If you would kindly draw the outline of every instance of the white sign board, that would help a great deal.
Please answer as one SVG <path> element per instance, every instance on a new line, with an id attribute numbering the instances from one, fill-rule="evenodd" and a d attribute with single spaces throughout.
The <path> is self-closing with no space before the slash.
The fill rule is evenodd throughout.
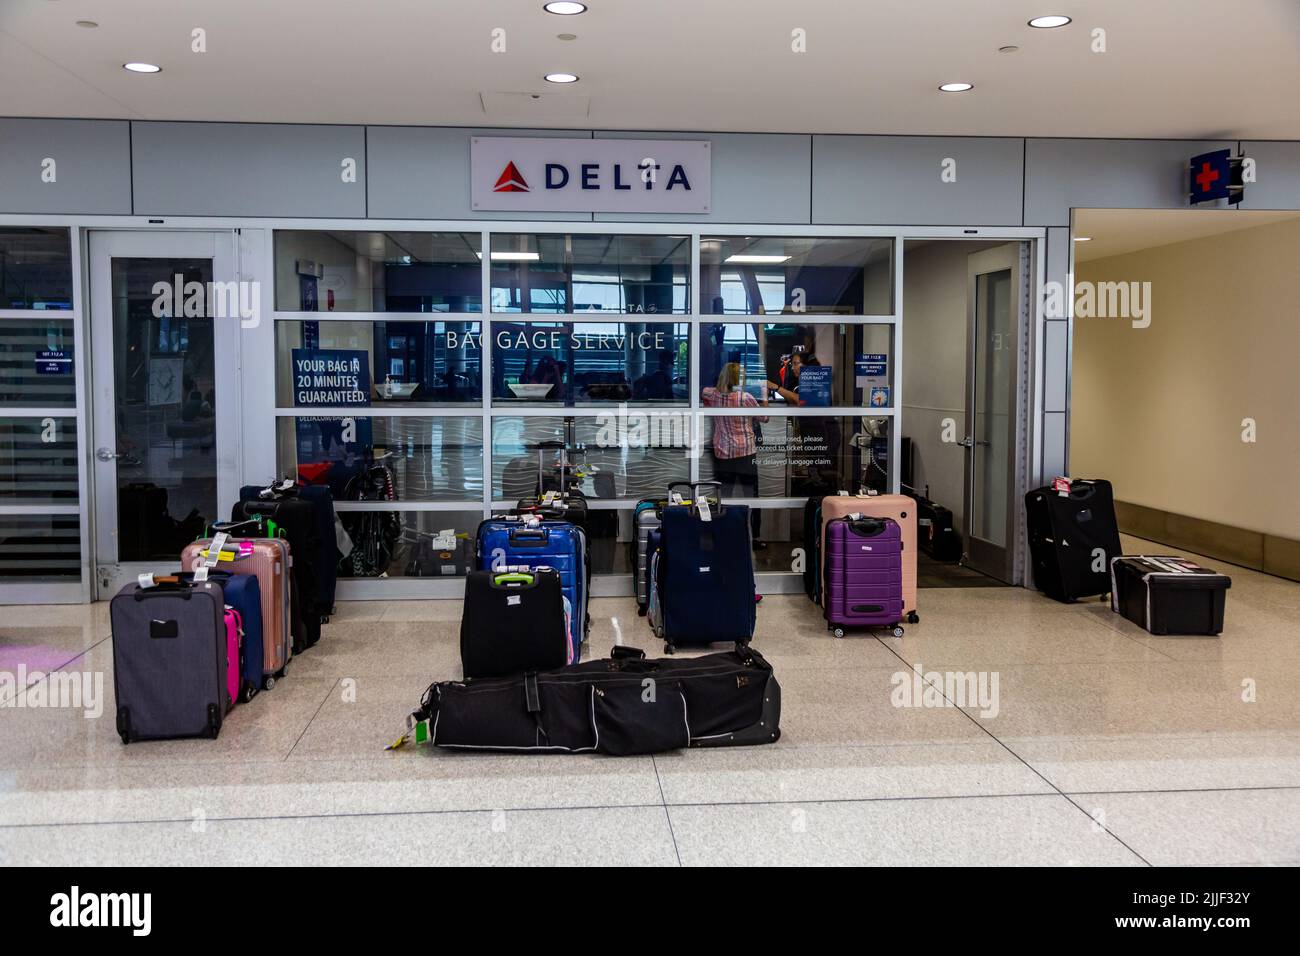
<path id="1" fill-rule="evenodd" d="M 498 211 L 704 214 L 710 212 L 711 152 L 709 141 L 471 137 L 471 200 L 473 209 Z"/>

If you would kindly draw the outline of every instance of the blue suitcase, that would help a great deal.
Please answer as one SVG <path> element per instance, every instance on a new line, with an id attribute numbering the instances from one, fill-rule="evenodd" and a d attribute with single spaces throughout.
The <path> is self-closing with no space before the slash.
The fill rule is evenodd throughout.
<path id="1" fill-rule="evenodd" d="M 249 702 L 263 685 L 264 651 L 261 593 L 258 577 L 252 574 L 235 574 L 219 571 L 210 571 L 209 580 L 221 586 L 225 604 L 237 611 L 241 617 L 244 636 L 242 647 L 240 701 Z M 193 582 L 193 572 L 188 572 L 178 575 L 183 580 Z"/>
<path id="2" fill-rule="evenodd" d="M 573 660 L 578 662 L 588 626 L 587 595 L 586 540 L 582 530 L 569 522 L 552 520 L 532 521 L 514 517 L 487 519 L 480 524 L 477 534 L 477 565 L 480 570 L 504 571 L 508 568 L 533 568 L 545 566 L 556 569 L 560 574 L 563 592 L 572 608 L 570 634 L 573 647 Z"/>
<path id="3" fill-rule="evenodd" d="M 673 653 L 676 645 L 728 642 L 748 643 L 752 638 L 756 620 L 756 593 L 748 506 L 722 504 L 711 509 L 709 521 L 699 515 L 695 507 L 671 506 L 663 510 L 655 581 L 655 631 L 665 642 L 665 653 Z"/>

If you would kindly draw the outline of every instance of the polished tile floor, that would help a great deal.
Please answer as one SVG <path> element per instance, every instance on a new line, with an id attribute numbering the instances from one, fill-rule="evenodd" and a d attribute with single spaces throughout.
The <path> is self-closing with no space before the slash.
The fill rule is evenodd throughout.
<path id="1" fill-rule="evenodd" d="M 499 756 L 384 749 L 430 680 L 458 677 L 458 602 L 354 603 L 343 605 L 318 646 L 294 661 L 286 681 L 232 714 L 219 739 L 121 745 L 113 730 L 107 606 L 4 608 L 0 614 L 0 671 L 51 670 L 104 675 L 104 717 L 88 719 L 82 709 L 19 706 L 41 698 L 36 686 L 0 692 L 0 864 L 287 864 L 488 863 L 565 864 L 1298 864 L 1300 854 L 1300 585 L 1220 564 L 1234 579 L 1221 638 L 1151 637 L 1092 600 L 1067 607 L 1021 589 L 927 589 L 920 596 L 922 619 L 900 639 L 857 635 L 836 642 L 802 596 L 768 597 L 760 607 L 756 644 L 774 665 L 783 688 L 782 740 L 764 748 L 687 751 L 649 758 Z M 629 599 L 594 601 L 591 654 L 603 655 L 617 641 L 659 650 Z M 913 668 L 942 683 L 948 674 L 970 674 L 972 693 L 960 707 L 932 694 L 913 707 L 900 697 Z M 1128 540 L 1127 552 L 1168 553 L 1166 548 Z"/>

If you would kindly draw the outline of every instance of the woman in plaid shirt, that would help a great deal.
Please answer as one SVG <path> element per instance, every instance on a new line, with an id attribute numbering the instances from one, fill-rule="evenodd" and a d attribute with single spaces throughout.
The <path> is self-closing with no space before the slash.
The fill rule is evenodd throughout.
<path id="1" fill-rule="evenodd" d="M 758 497 L 758 475 L 756 461 L 757 443 L 754 422 L 767 422 L 767 416 L 752 416 L 733 415 L 712 417 L 713 427 L 712 447 L 715 466 L 715 477 L 722 485 L 722 494 L 736 493 L 740 497 Z M 759 408 L 760 402 L 742 388 L 743 372 L 740 363 L 732 362 L 723 366 L 715 387 L 706 387 L 700 396 L 707 407 Z M 767 547 L 759 537 L 761 514 L 757 508 L 751 508 L 753 547 L 758 551 Z"/>

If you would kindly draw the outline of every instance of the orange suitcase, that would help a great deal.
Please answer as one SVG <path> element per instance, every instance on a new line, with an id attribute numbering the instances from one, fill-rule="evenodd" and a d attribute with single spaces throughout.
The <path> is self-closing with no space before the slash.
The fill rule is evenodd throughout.
<path id="1" fill-rule="evenodd" d="M 853 495 L 849 496 L 826 496 L 821 503 L 821 553 L 823 560 L 825 555 L 826 527 L 831 520 L 855 514 L 878 518 L 891 518 L 899 524 L 902 532 L 903 551 L 902 582 L 904 611 L 910 624 L 919 621 L 917 613 L 917 556 L 918 540 L 915 499 L 901 495 Z"/>
<path id="2" fill-rule="evenodd" d="M 219 570 L 235 573 L 252 574 L 258 576 L 262 602 L 264 657 L 264 689 L 271 689 L 277 677 L 282 676 L 291 654 L 290 601 L 290 552 L 288 542 L 277 538 L 229 538 L 217 564 Z M 205 538 L 188 545 L 182 552 L 181 562 L 183 570 L 192 571 L 204 563 L 210 539 Z"/>

